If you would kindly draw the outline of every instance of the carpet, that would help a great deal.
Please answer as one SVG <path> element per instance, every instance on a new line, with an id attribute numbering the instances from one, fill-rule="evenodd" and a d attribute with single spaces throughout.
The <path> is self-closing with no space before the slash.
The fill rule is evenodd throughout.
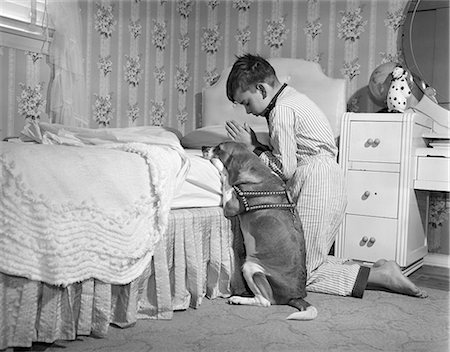
<path id="1" fill-rule="evenodd" d="M 319 316 L 313 321 L 291 321 L 284 319 L 295 310 L 287 306 L 272 306 L 268 308 L 229 305 L 225 299 L 209 300 L 205 298 L 199 308 L 176 312 L 171 321 L 139 320 L 134 327 L 126 329 L 110 327 L 106 338 L 81 337 L 72 342 L 60 341 L 50 345 L 40 347 L 47 352 L 92 352 L 96 351 L 113 352 L 129 352 L 162 351 L 169 352 L 200 351 L 205 352 L 252 351 L 311 351 L 318 352 L 322 351 L 369 352 L 374 351 L 449 352 L 449 291 L 427 288 L 429 298 L 421 299 L 380 291 L 366 291 L 362 299 L 313 293 L 308 293 L 308 301 L 318 308 Z"/>

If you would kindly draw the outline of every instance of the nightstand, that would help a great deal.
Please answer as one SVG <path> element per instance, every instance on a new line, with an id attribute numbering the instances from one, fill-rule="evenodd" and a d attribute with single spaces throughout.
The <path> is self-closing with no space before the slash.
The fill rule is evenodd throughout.
<path id="1" fill-rule="evenodd" d="M 405 113 L 346 113 L 343 118 L 341 130 L 339 162 L 344 171 L 347 182 L 348 200 L 345 216 L 336 241 L 336 255 L 370 264 L 379 259 L 395 260 L 401 267 L 406 276 L 423 265 L 423 258 L 427 255 L 427 245 L 426 234 L 427 224 L 428 192 L 413 189 L 416 166 L 416 149 L 426 147 L 423 135 L 430 132 L 432 127 L 431 119 L 421 114 L 407 112 Z"/>

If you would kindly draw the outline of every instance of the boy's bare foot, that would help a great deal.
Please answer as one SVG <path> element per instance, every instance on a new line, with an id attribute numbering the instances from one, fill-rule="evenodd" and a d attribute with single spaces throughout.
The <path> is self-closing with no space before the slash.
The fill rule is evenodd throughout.
<path id="1" fill-rule="evenodd" d="M 385 289 L 390 291 L 420 298 L 425 298 L 429 295 L 425 291 L 419 288 L 408 278 L 401 272 L 401 269 L 395 261 L 388 261 L 381 259 L 374 263 L 373 267 L 371 268 L 368 280 L 367 289 Z"/>

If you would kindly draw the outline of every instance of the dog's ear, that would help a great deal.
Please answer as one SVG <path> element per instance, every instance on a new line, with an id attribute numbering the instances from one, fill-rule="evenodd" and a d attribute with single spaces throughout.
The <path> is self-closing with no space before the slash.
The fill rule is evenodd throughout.
<path id="1" fill-rule="evenodd" d="M 255 184 L 260 183 L 262 182 L 261 178 L 258 174 L 255 169 L 249 168 L 251 169 L 240 170 L 237 177 L 236 184 L 240 184 L 244 183 Z"/>
<path id="2" fill-rule="evenodd" d="M 250 153 L 245 145 L 237 142 L 225 142 L 217 145 L 219 156 L 221 160 L 228 172 L 229 178 L 229 183 L 232 185 L 237 185 L 245 183 L 259 183 L 263 181 L 261 177 L 262 174 L 258 169 L 259 164 L 255 164 L 260 162 L 258 158 L 252 153 Z"/>
<path id="3" fill-rule="evenodd" d="M 228 164 L 229 165 L 232 159 L 232 155 L 227 149 L 224 143 L 219 143 L 214 149 L 214 153 L 221 161 L 224 165 L 226 168 Z"/>
<path id="4" fill-rule="evenodd" d="M 236 170 L 236 172 L 232 172 L 229 176 L 229 182 L 233 185 L 237 185 L 245 183 L 252 184 L 260 183 L 263 181 L 261 177 L 261 173 L 259 173 L 257 168 L 253 165 L 251 165 L 247 164 L 241 164 L 241 167 L 237 168 L 232 168 L 232 170 Z"/>

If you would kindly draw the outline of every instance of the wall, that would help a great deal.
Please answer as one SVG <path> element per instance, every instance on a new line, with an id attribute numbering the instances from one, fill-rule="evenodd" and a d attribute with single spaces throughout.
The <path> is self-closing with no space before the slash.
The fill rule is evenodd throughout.
<path id="1" fill-rule="evenodd" d="M 22 84 L 39 93 L 43 102 L 42 106 L 41 119 L 46 122 L 49 118 L 45 112 L 45 103 L 47 96 L 47 90 L 50 74 L 50 68 L 46 63 L 46 56 L 39 52 L 41 45 L 39 41 L 33 41 L 36 51 L 0 46 L 0 83 L 2 81 L 0 95 L 0 112 L 1 116 L 0 123 L 0 140 L 10 136 L 17 136 L 22 129 L 25 123 L 25 118 L 19 114 L 19 100 L 23 93 Z M 39 83 L 42 83 L 41 89 L 36 88 Z"/>
<path id="2" fill-rule="evenodd" d="M 407 2 L 403 0 L 295 0 L 268 1 L 264 0 L 209 0 L 93 1 L 81 0 L 87 90 L 86 103 L 89 108 L 91 127 L 97 126 L 96 115 L 113 127 L 136 125 L 161 124 L 177 128 L 184 133 L 193 129 L 201 123 L 199 96 L 203 87 L 212 84 L 225 67 L 232 64 L 236 54 L 246 52 L 259 53 L 264 56 L 298 57 L 319 62 L 327 75 L 334 77 L 345 77 L 348 81 L 349 109 L 353 111 L 376 111 L 380 108 L 373 105 L 367 94 L 367 83 L 374 68 L 386 61 L 398 61 L 397 38 L 403 19 L 402 15 Z M 2 137 L 18 133 L 23 123 L 23 117 L 18 115 L 16 98 L 20 93 L 19 83 L 36 67 L 46 71 L 45 59 L 40 59 L 31 66 L 24 51 L 4 47 L 0 57 L 0 65 L 4 78 L 3 82 L 8 82 L 8 99 L 1 93 Z M 96 103 L 110 109 L 110 114 L 102 116 L 95 107 Z"/>

